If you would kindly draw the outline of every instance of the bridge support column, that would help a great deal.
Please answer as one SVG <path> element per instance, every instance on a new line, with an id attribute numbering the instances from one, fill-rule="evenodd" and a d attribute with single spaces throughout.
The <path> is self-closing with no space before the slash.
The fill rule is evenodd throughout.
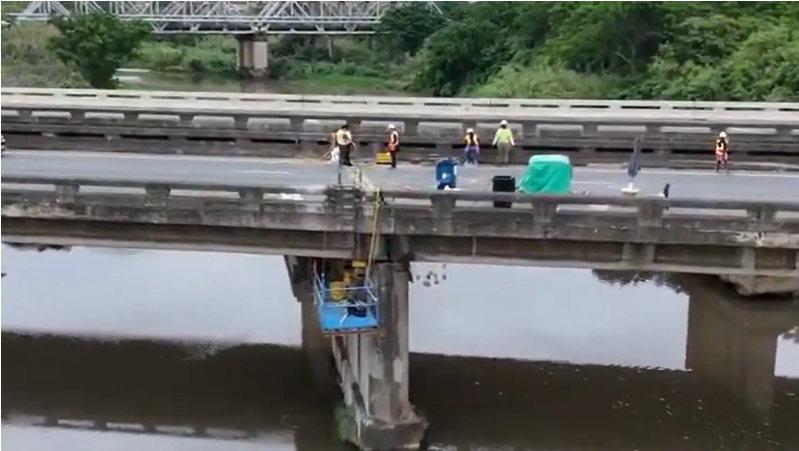
<path id="1" fill-rule="evenodd" d="M 690 300 L 686 349 L 686 367 L 703 378 L 709 379 L 757 413 L 766 416 L 770 415 L 773 402 L 773 388 L 778 336 L 791 327 L 791 315 L 772 309 L 762 309 L 755 305 L 723 299 L 709 288 L 704 296 L 692 292 Z"/>
<path id="2" fill-rule="evenodd" d="M 339 429 L 345 438 L 364 450 L 417 449 L 423 439 L 427 422 L 418 415 L 409 400 L 408 368 L 409 364 L 408 334 L 409 324 L 408 272 L 400 264 L 383 263 L 376 266 L 381 299 L 380 311 L 381 333 L 370 335 L 355 335 L 336 337 L 333 344 L 333 353 L 340 378 L 346 413 L 339 416 Z"/>
<path id="3" fill-rule="evenodd" d="M 238 65 L 240 73 L 243 78 L 249 78 L 256 79 L 265 78 L 268 74 L 269 59 L 268 44 L 265 39 L 251 34 L 238 37 Z"/>
<path id="4" fill-rule="evenodd" d="M 332 363 L 332 351 L 331 340 L 323 335 L 319 323 L 319 318 L 314 303 L 314 296 L 309 277 L 312 266 L 311 259 L 306 257 L 284 256 L 293 294 L 300 304 L 302 327 L 302 347 L 308 362 L 313 381 L 321 393 L 328 393 L 333 386 L 335 368 Z"/>

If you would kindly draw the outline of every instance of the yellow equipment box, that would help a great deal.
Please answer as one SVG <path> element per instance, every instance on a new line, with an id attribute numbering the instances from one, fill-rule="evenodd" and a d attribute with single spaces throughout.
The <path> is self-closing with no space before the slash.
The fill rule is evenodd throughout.
<path id="1" fill-rule="evenodd" d="M 389 152 L 378 152 L 376 158 L 376 164 L 391 164 L 391 157 Z"/>

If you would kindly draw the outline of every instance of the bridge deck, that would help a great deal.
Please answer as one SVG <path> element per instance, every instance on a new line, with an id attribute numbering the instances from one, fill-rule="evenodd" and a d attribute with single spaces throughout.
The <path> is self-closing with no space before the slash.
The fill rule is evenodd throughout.
<path id="1" fill-rule="evenodd" d="M 336 168 L 332 164 L 317 162 L 304 163 L 264 159 L 134 155 L 110 155 L 106 154 L 34 151 L 8 154 L 3 161 L 2 176 L 72 177 L 77 178 L 97 177 L 127 179 L 143 178 L 168 181 L 181 180 L 199 183 L 258 183 L 313 188 L 321 188 L 337 181 Z M 654 170 L 644 169 L 636 182 L 642 196 L 660 192 L 666 183 L 671 183 L 671 195 L 675 197 L 696 197 L 705 199 L 744 200 L 796 200 L 795 188 L 799 182 L 799 174 L 743 173 L 720 175 L 709 172 Z M 400 190 L 433 189 L 434 169 L 426 167 L 404 166 L 394 172 L 384 167 L 366 167 L 364 171 L 371 182 L 385 189 Z M 629 181 L 623 169 L 575 168 L 574 189 L 602 195 L 617 195 Z M 468 190 L 490 190 L 491 178 L 497 174 L 521 176 L 522 167 L 502 168 L 485 167 L 475 168 L 467 167 L 459 170 L 459 187 Z"/>

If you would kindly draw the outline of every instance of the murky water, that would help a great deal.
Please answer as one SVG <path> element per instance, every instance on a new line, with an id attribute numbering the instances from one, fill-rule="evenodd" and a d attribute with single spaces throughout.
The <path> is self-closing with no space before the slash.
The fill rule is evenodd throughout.
<path id="1" fill-rule="evenodd" d="M 431 265 L 414 269 L 423 276 L 431 269 L 448 277 L 429 288 L 415 282 L 411 291 L 411 397 L 430 419 L 429 444 L 434 449 L 615 450 L 799 450 L 799 343 L 787 333 L 799 324 L 799 307 L 792 304 L 754 305 L 731 302 L 715 284 L 692 278 L 663 278 L 634 285 L 618 275 L 576 270 Z M 280 450 L 326 451 L 345 448 L 334 440 L 333 400 L 313 390 L 305 356 L 298 348 L 301 341 L 300 310 L 293 298 L 281 258 L 226 254 L 84 249 L 39 252 L 3 246 L 2 350 L 6 352 L 6 372 L 2 386 L 3 441 L 10 450 Z"/>

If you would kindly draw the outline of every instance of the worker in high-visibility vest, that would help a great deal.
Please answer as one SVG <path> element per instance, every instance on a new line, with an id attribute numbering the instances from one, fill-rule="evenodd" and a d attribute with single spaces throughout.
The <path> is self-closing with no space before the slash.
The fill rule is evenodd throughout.
<path id="1" fill-rule="evenodd" d="M 723 166 L 724 171 L 728 171 L 728 158 L 729 142 L 728 137 L 725 131 L 722 131 L 716 140 L 715 145 L 715 169 L 718 173 Z"/>
<path id="2" fill-rule="evenodd" d="M 474 129 L 468 128 L 464 137 L 465 145 L 465 164 L 471 164 L 476 166 L 478 163 L 478 159 L 480 151 L 479 142 L 479 136 L 476 134 Z"/>
<path id="3" fill-rule="evenodd" d="M 396 128 L 392 123 L 387 127 L 388 137 L 386 149 L 390 156 L 391 162 L 391 168 L 396 170 L 397 162 L 397 154 L 399 150 L 399 134 Z"/>
<path id="4" fill-rule="evenodd" d="M 335 141 L 336 145 L 339 149 L 339 161 L 342 166 L 352 166 L 351 155 L 354 146 L 354 142 L 352 136 L 349 125 L 345 123 L 335 134 Z"/>
<path id="5" fill-rule="evenodd" d="M 507 165 L 509 162 L 509 154 L 511 149 L 515 144 L 512 130 L 508 126 L 507 120 L 502 120 L 500 126 L 497 130 L 494 138 L 493 145 L 498 149 L 497 164 L 501 166 Z"/>

